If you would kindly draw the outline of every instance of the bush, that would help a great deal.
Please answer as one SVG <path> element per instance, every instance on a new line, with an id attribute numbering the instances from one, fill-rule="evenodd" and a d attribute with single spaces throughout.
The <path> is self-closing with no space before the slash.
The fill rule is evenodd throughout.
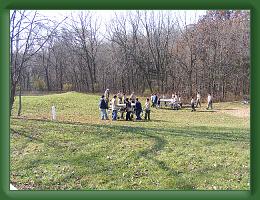
<path id="1" fill-rule="evenodd" d="M 34 90 L 42 91 L 46 89 L 46 85 L 44 81 L 40 79 L 36 79 L 38 80 L 34 80 L 33 85 L 33 87 L 36 89 Z"/>
<path id="2" fill-rule="evenodd" d="M 65 83 L 63 86 L 64 91 L 72 91 L 73 89 L 73 85 L 70 83 Z"/>

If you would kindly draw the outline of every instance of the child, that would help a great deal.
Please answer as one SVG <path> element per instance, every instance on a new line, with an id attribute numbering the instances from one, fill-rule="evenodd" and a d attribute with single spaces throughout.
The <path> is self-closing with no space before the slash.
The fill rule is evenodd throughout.
<path id="1" fill-rule="evenodd" d="M 145 108 L 145 120 L 147 120 L 147 116 L 149 121 L 150 119 L 150 105 L 149 98 L 146 99 Z"/>
<path id="2" fill-rule="evenodd" d="M 193 95 L 191 101 L 191 105 L 192 111 L 191 109 L 192 113 L 194 111 L 196 111 L 195 108 L 195 101 L 193 97 Z"/>

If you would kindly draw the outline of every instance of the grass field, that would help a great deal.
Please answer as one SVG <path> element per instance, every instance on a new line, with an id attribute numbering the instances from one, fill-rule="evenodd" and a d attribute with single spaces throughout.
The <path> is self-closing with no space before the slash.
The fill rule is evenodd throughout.
<path id="1" fill-rule="evenodd" d="M 151 114 L 152 121 L 147 122 L 143 121 L 135 122 L 100 120 L 98 106 L 99 96 L 70 92 L 70 93 L 23 97 L 23 112 L 20 118 L 11 117 L 10 126 L 11 130 L 10 141 L 10 181 L 19 189 L 48 190 L 87 190 L 91 189 L 158 190 L 164 189 L 169 190 L 246 190 L 250 189 L 250 131 L 249 106 L 238 103 L 215 103 L 213 111 L 207 111 L 205 103 L 195 113 L 187 109 L 176 111 L 165 109 L 152 109 Z M 51 107 L 54 103 L 57 110 L 57 121 L 51 121 Z M 17 113 L 17 102 L 16 100 L 13 114 Z"/>

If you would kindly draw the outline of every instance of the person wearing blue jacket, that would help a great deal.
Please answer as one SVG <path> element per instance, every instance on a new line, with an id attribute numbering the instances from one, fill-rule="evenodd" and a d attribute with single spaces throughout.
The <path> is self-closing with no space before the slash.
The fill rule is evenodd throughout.
<path id="1" fill-rule="evenodd" d="M 104 120 L 104 119 L 108 120 L 107 110 L 106 112 L 107 108 L 108 110 L 108 105 L 105 99 L 105 97 L 106 96 L 102 95 L 99 103 L 99 107 L 101 112 L 101 119 Z"/>

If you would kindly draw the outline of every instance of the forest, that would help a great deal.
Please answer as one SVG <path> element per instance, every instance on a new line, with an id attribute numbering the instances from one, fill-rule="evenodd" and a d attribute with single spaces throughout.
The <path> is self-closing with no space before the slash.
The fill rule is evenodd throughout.
<path id="1" fill-rule="evenodd" d="M 174 11 L 148 11 L 144 10 L 126 11 L 124 15 L 116 13 L 106 26 L 105 31 L 101 27 L 101 21 L 89 11 L 83 11 L 75 15 L 70 15 L 60 20 L 50 19 L 41 15 L 36 11 L 12 10 L 10 16 L 10 109 L 12 109 L 16 96 L 20 96 L 20 102 L 23 92 L 57 92 L 74 91 L 86 93 L 103 93 L 107 87 L 112 93 L 116 93 L 120 90 L 128 94 L 134 91 L 136 94 L 144 96 L 152 93 L 169 94 L 176 92 L 180 93 L 184 99 L 188 99 L 198 91 L 203 95 L 207 95 L 209 91 L 216 101 L 229 101 L 239 99 L 250 93 L 250 10 L 208 10 L 205 15 L 201 16 L 196 23 L 189 24 L 174 15 Z"/>

